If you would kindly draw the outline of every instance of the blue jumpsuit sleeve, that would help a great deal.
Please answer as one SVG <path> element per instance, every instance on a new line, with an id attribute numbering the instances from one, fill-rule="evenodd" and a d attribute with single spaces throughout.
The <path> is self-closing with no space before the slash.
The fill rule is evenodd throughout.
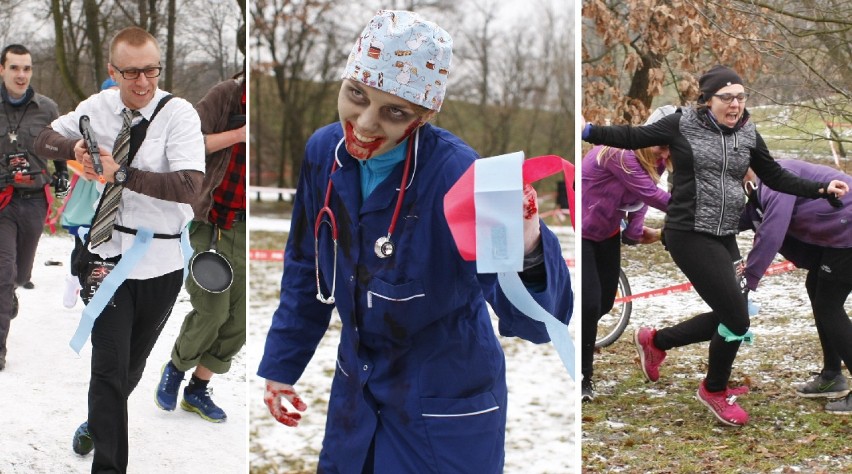
<path id="1" fill-rule="evenodd" d="M 316 280 L 314 260 L 314 236 L 313 231 L 315 214 L 310 203 L 305 200 L 313 196 L 307 175 L 314 166 L 303 166 L 295 199 L 290 232 L 286 245 L 279 306 L 273 315 L 258 373 L 260 377 L 292 385 L 297 382 L 314 353 L 330 322 L 332 307 L 316 300 Z M 330 291 L 323 286 L 324 295 Z"/>
<path id="2" fill-rule="evenodd" d="M 573 313 L 573 293 L 568 268 L 564 259 L 559 241 L 556 235 L 542 223 L 541 231 L 547 277 L 545 289 L 538 292 L 528 290 L 535 300 L 546 310 L 560 321 L 567 325 Z M 498 284 L 495 274 L 478 275 L 483 293 L 499 319 L 498 330 L 502 336 L 517 337 L 536 343 L 544 343 L 550 340 L 544 324 L 530 318 L 516 309 L 508 300 Z"/>

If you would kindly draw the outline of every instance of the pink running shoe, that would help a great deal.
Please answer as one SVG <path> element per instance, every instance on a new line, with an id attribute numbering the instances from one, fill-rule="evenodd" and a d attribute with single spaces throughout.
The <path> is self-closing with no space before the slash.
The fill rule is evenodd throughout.
<path id="1" fill-rule="evenodd" d="M 736 389 L 727 389 L 722 392 L 707 392 L 704 379 L 702 381 L 697 392 L 697 399 L 708 407 L 718 420 L 726 425 L 738 427 L 745 425 L 748 420 L 748 414 L 736 403 L 737 395 L 744 393 L 742 389 L 748 387 L 740 387 Z"/>
<path id="2" fill-rule="evenodd" d="M 651 382 L 656 382 L 659 378 L 659 368 L 666 356 L 666 352 L 657 348 L 653 342 L 653 338 L 657 331 L 654 329 L 646 327 L 640 327 L 634 334 L 634 338 L 635 346 L 640 358 L 640 365 L 647 380 Z"/>

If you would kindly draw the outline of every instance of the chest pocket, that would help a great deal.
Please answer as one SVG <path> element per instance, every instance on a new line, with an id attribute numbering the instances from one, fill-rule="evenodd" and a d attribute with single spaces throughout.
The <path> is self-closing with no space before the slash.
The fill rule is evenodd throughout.
<path id="1" fill-rule="evenodd" d="M 423 284 L 421 280 L 414 280 L 399 284 L 391 284 L 375 277 L 369 283 L 366 293 L 366 312 L 362 320 L 362 331 L 372 333 L 398 340 L 406 339 L 439 317 L 439 311 L 429 311 L 428 297 Z"/>

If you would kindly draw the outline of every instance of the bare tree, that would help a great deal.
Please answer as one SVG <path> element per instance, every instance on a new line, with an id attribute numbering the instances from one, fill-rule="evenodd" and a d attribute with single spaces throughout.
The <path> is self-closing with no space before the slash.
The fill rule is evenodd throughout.
<path id="1" fill-rule="evenodd" d="M 793 131 L 799 141 L 797 145 L 802 154 L 834 154 L 837 159 L 846 157 L 848 145 L 852 140 L 852 79 L 849 66 L 852 62 L 852 7 L 847 0 L 804 0 L 800 2 L 782 2 L 774 0 L 753 1 L 737 0 L 737 14 L 751 17 L 755 25 L 775 33 L 771 39 L 757 42 L 756 47 L 765 60 L 766 72 L 755 84 L 755 92 L 764 102 L 782 106 L 783 113 L 770 118 L 771 122 Z"/>
<path id="2" fill-rule="evenodd" d="M 274 75 L 277 96 L 280 101 L 284 118 L 279 135 L 283 159 L 278 161 L 276 172 L 279 186 L 292 185 L 299 172 L 305 143 L 310 133 L 322 123 L 329 122 L 328 108 L 324 108 L 337 89 L 332 71 L 337 71 L 343 57 L 337 46 L 337 30 L 326 16 L 333 8 L 335 2 L 327 0 L 310 0 L 298 3 L 287 0 L 261 0 L 254 3 L 252 13 L 253 26 L 269 57 L 268 64 Z"/>
<path id="3" fill-rule="evenodd" d="M 652 100 L 663 93 L 664 86 L 670 85 L 676 93 L 675 102 L 685 103 L 697 96 L 696 76 L 713 64 L 722 63 L 732 67 L 748 78 L 754 77 L 762 60 L 752 46 L 763 32 L 751 26 L 751 17 L 731 13 L 730 5 L 699 0 L 664 0 L 652 2 L 641 0 L 583 0 L 583 109 L 587 119 L 598 120 L 610 118 L 617 123 L 638 123 L 648 115 Z"/>
<path id="4" fill-rule="evenodd" d="M 79 33 L 82 29 L 79 22 L 75 21 L 75 16 L 71 9 L 71 0 L 51 0 L 51 11 L 54 21 L 55 43 L 55 53 L 59 73 L 66 88 L 77 102 L 88 96 L 82 90 L 77 79 L 76 73 L 69 64 L 77 64 L 81 47 L 79 43 Z"/>
<path id="5" fill-rule="evenodd" d="M 499 20 L 507 14 L 500 10 L 501 2 L 484 1 L 467 8 L 470 25 L 461 26 L 455 42 L 454 65 L 450 94 L 454 102 L 447 104 L 438 121 L 449 124 L 451 129 L 467 141 L 482 155 L 489 156 L 522 149 L 529 154 L 559 152 L 570 155 L 573 139 L 569 122 L 573 114 L 572 61 L 573 50 L 568 8 L 555 2 L 535 2 L 521 15 L 501 24 Z M 472 106 L 477 112 L 470 114 Z"/>

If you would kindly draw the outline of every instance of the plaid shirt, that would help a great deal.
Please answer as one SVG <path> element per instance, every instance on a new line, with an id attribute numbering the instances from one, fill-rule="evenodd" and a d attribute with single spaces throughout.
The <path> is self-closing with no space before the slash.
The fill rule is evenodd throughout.
<path id="1" fill-rule="evenodd" d="M 209 213 L 209 221 L 224 229 L 230 229 L 237 215 L 241 213 L 240 220 L 245 220 L 246 198 L 246 143 L 238 143 L 233 145 L 229 164 L 222 181 L 213 193 L 213 204 Z M 245 105 L 246 97 L 244 92 L 242 98 L 243 113 L 245 111 Z"/>

